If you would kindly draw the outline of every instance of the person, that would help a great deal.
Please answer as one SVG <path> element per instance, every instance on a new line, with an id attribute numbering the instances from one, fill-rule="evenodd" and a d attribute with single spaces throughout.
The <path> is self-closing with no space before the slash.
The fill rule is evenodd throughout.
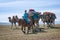
<path id="1" fill-rule="evenodd" d="M 34 11 L 33 15 L 34 13 L 33 18 L 34 20 L 38 20 L 39 16 L 38 18 L 38 13 Z"/>
<path id="2" fill-rule="evenodd" d="M 23 17 L 24 20 L 25 18 L 26 23 L 29 24 L 30 23 L 30 19 L 28 18 L 28 14 L 26 9 Z"/>

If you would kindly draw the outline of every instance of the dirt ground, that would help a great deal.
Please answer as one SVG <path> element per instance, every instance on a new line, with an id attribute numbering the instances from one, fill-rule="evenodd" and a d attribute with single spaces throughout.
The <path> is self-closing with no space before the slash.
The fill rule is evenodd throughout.
<path id="1" fill-rule="evenodd" d="M 34 34 L 32 33 L 28 34 L 24 34 L 21 30 L 21 28 L 19 26 L 16 30 L 14 26 L 12 30 L 11 27 L 8 25 L 0 25 L 0 40 L 60 40 L 60 24 L 55 24 L 57 25 L 53 28 L 47 28 L 46 26 L 44 27 L 45 26 L 40 26 L 40 28 L 45 28 L 40 30 L 44 30 Z"/>

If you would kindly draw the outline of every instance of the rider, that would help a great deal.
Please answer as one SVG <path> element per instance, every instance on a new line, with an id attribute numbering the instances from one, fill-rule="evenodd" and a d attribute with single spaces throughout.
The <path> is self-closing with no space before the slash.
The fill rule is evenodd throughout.
<path id="1" fill-rule="evenodd" d="M 30 23 L 30 19 L 28 18 L 28 14 L 26 9 L 23 17 L 24 20 L 25 18 L 26 23 L 29 24 Z"/>

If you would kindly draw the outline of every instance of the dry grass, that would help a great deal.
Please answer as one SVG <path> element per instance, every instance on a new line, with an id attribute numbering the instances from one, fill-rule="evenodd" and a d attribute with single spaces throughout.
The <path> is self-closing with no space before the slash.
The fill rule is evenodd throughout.
<path id="1" fill-rule="evenodd" d="M 42 28 L 46 28 L 42 31 L 44 32 L 39 32 L 36 34 L 24 34 L 21 30 L 19 26 L 18 29 L 14 29 L 16 28 L 14 26 L 12 30 L 10 27 L 11 26 L 5 26 L 7 25 L 3 26 L 5 25 L 0 25 L 0 40 L 60 40 L 60 25 L 57 24 L 56 27 L 58 28 L 54 28 L 50 29 L 52 28 L 47 29 L 46 25 L 45 27 L 41 26 L 39 27 Z"/>

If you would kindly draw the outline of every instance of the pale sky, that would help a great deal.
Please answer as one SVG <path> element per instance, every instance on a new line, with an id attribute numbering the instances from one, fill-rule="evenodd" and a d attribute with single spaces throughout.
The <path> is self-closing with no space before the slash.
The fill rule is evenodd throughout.
<path id="1" fill-rule="evenodd" d="M 14 15 L 18 15 L 19 19 L 20 18 L 23 16 L 25 8 L 27 10 L 32 9 L 36 9 L 34 10 L 44 13 L 42 12 L 49 11 L 55 13 L 57 17 L 56 21 L 60 21 L 60 0 L 32 0 L 34 1 L 30 0 L 0 0 L 0 22 L 8 22 L 8 17 L 11 16 L 12 17 Z"/>

